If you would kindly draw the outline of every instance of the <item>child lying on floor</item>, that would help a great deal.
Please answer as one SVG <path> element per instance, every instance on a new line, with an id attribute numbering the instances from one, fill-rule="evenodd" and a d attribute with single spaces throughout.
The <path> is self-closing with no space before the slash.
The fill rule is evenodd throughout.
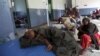
<path id="1" fill-rule="evenodd" d="M 46 44 L 49 51 L 50 50 L 55 51 L 53 52 L 57 55 L 55 56 L 79 56 L 80 48 L 76 41 L 75 40 L 72 34 L 68 31 L 63 31 L 53 27 L 48 27 L 46 28 L 42 28 L 37 30 L 33 30 L 31 29 L 26 32 L 22 38 L 20 38 L 21 47 L 28 47 L 41 44 Z"/>

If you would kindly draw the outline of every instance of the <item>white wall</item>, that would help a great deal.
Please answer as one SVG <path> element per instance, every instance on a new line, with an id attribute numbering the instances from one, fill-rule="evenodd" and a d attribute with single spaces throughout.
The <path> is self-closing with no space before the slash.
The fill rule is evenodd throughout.
<path id="1" fill-rule="evenodd" d="M 75 7 L 76 5 L 76 0 L 72 0 L 72 7 Z M 82 0 L 78 0 L 80 1 Z"/>
<path id="2" fill-rule="evenodd" d="M 64 0 L 52 0 L 53 5 L 53 9 L 57 9 L 64 10 L 65 5 L 66 1 Z"/>
<path id="3" fill-rule="evenodd" d="M 47 1 L 49 0 L 27 0 L 28 4 L 29 9 L 30 8 L 39 9 L 46 9 L 47 7 Z"/>
<path id="4" fill-rule="evenodd" d="M 76 3 L 75 2 L 75 0 L 72 0 L 73 8 L 75 5 L 76 4 L 77 7 L 78 5 L 78 8 L 99 8 L 100 6 L 100 0 L 76 0 Z M 83 6 L 86 5 L 88 6 Z"/>
<path id="5" fill-rule="evenodd" d="M 27 0 L 28 2 L 28 4 L 29 8 L 42 9 L 47 9 L 47 4 L 48 0 Z M 54 9 L 58 9 L 63 10 L 64 8 L 65 0 L 52 0 L 53 8 Z"/>

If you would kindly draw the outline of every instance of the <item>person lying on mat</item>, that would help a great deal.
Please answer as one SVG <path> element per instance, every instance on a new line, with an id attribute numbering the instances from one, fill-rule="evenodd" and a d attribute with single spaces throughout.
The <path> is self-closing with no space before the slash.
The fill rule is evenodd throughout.
<path id="1" fill-rule="evenodd" d="M 75 40 L 73 36 L 69 31 L 65 31 L 58 29 L 54 27 L 48 27 L 44 28 L 36 29 L 29 30 L 26 32 L 22 38 L 20 38 L 21 45 L 22 47 L 25 46 L 23 47 L 27 46 L 25 47 L 29 46 L 28 47 L 32 45 L 33 47 L 36 43 L 36 45 L 42 44 L 42 43 L 47 45 L 48 49 L 54 51 L 54 53 L 58 56 L 79 56 L 80 48 L 78 44 Z"/>
<path id="2" fill-rule="evenodd" d="M 78 35 L 79 39 L 81 39 L 81 45 L 83 49 L 83 50 L 87 49 L 90 45 L 92 42 L 95 46 L 95 49 L 99 50 L 97 49 L 99 49 L 100 39 L 100 35 L 98 33 L 98 29 L 96 25 L 90 22 L 89 18 L 84 18 L 82 21 L 83 25 L 80 25 L 82 26 L 77 29 L 79 30 Z"/>
<path id="3" fill-rule="evenodd" d="M 49 51 L 50 50 L 52 49 L 52 46 L 49 42 L 44 35 L 40 34 L 38 34 L 35 30 L 29 29 L 25 32 L 25 33 L 23 37 L 21 38 L 20 39 L 21 48 L 25 48 L 37 45 L 42 44 L 46 44 Z"/>

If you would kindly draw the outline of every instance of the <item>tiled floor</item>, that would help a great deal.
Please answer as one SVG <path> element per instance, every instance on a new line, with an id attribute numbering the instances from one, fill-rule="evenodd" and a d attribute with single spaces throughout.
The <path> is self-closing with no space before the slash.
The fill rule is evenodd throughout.
<path id="1" fill-rule="evenodd" d="M 96 51 L 98 50 L 91 52 L 90 50 L 86 50 L 88 51 L 85 51 L 83 55 L 79 55 L 82 56 L 100 56 L 100 51 Z"/>

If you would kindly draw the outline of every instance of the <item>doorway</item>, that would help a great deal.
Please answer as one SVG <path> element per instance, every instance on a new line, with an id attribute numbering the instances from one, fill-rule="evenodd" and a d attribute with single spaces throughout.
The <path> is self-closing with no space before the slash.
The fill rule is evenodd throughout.
<path id="1" fill-rule="evenodd" d="M 30 26 L 30 21 L 29 23 L 30 20 L 28 15 L 27 4 L 26 0 L 12 0 L 11 3 L 12 7 L 12 11 L 14 19 L 14 21 L 16 28 L 29 28 Z"/>
<path id="2" fill-rule="evenodd" d="M 48 7 L 49 19 L 52 20 L 53 20 L 54 16 L 53 18 L 53 9 L 52 4 L 52 0 L 48 0 Z"/>

